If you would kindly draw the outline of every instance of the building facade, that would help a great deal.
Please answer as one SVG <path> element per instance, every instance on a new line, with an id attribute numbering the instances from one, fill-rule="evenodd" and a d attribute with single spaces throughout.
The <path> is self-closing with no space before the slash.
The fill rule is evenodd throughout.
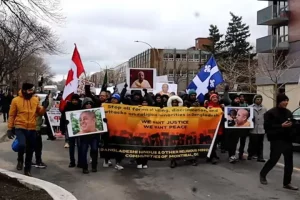
<path id="1" fill-rule="evenodd" d="M 127 61 L 123 63 L 118 65 L 117 66 L 113 68 L 115 76 L 114 77 L 114 82 L 115 84 L 124 83 L 126 80 L 126 72 L 129 67 L 129 61 Z"/>
<path id="2" fill-rule="evenodd" d="M 264 105 L 268 108 L 274 107 L 274 94 L 278 93 L 277 88 L 280 88 L 282 92 L 285 92 L 290 98 L 289 108 L 292 110 L 296 109 L 299 105 L 300 95 L 300 87 L 298 84 L 300 73 L 300 1 L 296 0 L 270 0 L 267 7 L 257 12 L 257 25 L 264 25 L 268 26 L 268 35 L 257 39 L 256 44 L 256 50 L 258 54 L 258 67 L 266 69 L 267 74 L 259 73 L 256 78 L 257 92 L 263 95 L 264 99 Z M 281 59 L 293 63 L 293 65 L 279 70 L 277 64 L 279 59 Z M 276 74 L 280 74 L 277 79 Z"/>
<path id="3" fill-rule="evenodd" d="M 174 81 L 175 84 L 178 84 L 178 91 L 185 90 L 190 82 L 199 71 L 200 67 L 204 64 L 210 56 L 208 52 L 201 50 L 195 50 L 195 48 L 188 49 L 149 49 L 129 59 L 128 64 L 128 68 L 156 68 L 157 72 L 157 76 L 168 75 L 169 81 Z"/>

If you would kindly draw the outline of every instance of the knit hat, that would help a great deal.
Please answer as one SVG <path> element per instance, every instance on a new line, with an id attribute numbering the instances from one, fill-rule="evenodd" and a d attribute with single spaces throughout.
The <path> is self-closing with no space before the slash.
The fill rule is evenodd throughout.
<path id="1" fill-rule="evenodd" d="M 214 97 L 218 98 L 218 94 L 214 93 L 215 94 L 211 94 L 209 98 L 210 98 L 211 101 L 213 97 Z"/>
<path id="2" fill-rule="evenodd" d="M 116 100 L 120 101 L 120 95 L 118 94 L 113 94 L 111 98 L 118 99 Z"/>
<path id="3" fill-rule="evenodd" d="M 196 94 L 197 94 L 195 90 L 194 89 L 190 89 L 188 93 L 189 95 Z"/>
<path id="4" fill-rule="evenodd" d="M 289 101 L 289 98 L 284 94 L 278 94 L 276 100 L 278 106 L 281 102 L 285 101 Z"/>
<path id="5" fill-rule="evenodd" d="M 255 104 L 256 99 L 259 98 L 263 99 L 262 95 L 258 94 L 254 96 L 253 101 Z"/>
<path id="6" fill-rule="evenodd" d="M 92 105 L 93 107 L 94 103 L 93 100 L 91 98 L 87 97 L 86 97 L 83 99 L 82 106 L 83 107 L 88 104 Z"/>
<path id="7" fill-rule="evenodd" d="M 80 98 L 81 97 L 77 94 L 73 94 L 71 98 L 71 100 L 79 100 Z"/>
<path id="8" fill-rule="evenodd" d="M 30 83 L 23 83 L 22 86 L 22 90 L 27 90 L 35 88 L 34 87 L 34 85 Z"/>

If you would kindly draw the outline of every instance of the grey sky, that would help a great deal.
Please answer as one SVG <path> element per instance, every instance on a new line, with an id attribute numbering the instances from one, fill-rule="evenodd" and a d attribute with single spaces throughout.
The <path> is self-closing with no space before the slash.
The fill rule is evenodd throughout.
<path id="1" fill-rule="evenodd" d="M 250 42 L 254 46 L 256 38 L 267 35 L 267 30 L 265 26 L 256 26 L 256 11 L 267 6 L 267 2 L 254 0 L 213 0 L 206 1 L 192 0 L 188 0 L 184 1 L 180 0 L 165 0 L 161 1 L 157 0 L 148 1 L 134 0 L 88 0 L 82 1 L 66 0 L 62 0 L 62 4 L 63 12 L 66 17 L 65 25 L 55 29 L 61 38 L 62 46 L 66 54 L 57 56 L 48 56 L 47 60 L 53 71 L 58 75 L 56 80 L 61 79 L 63 75 L 66 75 L 69 69 L 75 42 L 76 43 L 87 73 L 99 71 L 99 66 L 89 61 L 97 61 L 103 67 L 107 66 L 112 67 L 117 65 L 125 61 L 148 48 L 145 44 L 132 42 L 138 40 L 145 41 L 157 48 L 186 48 L 194 46 L 194 39 L 198 37 L 207 37 L 209 25 L 214 24 L 218 26 L 222 33 L 225 33 L 230 17 L 229 13 L 231 10 L 234 14 L 243 16 L 243 21 L 250 26 L 251 34 Z M 198 18 L 195 13 L 199 13 Z"/>

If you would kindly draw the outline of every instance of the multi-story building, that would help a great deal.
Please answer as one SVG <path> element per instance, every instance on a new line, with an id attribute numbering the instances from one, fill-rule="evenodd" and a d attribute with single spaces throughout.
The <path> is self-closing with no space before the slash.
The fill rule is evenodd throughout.
<path id="1" fill-rule="evenodd" d="M 113 68 L 115 76 L 114 74 L 114 82 L 115 84 L 124 83 L 126 80 L 126 72 L 129 67 L 129 62 L 127 61 L 123 63 L 118 65 L 117 66 Z"/>
<path id="2" fill-rule="evenodd" d="M 106 69 L 103 69 L 99 72 L 97 72 L 91 75 L 91 79 L 90 77 L 91 82 L 95 83 L 96 87 L 101 87 L 101 86 L 103 83 L 105 75 Z M 110 68 L 111 69 L 107 69 L 107 77 L 108 85 L 114 85 L 115 75 L 114 70 Z"/>
<path id="3" fill-rule="evenodd" d="M 263 68 L 269 73 L 259 73 L 256 78 L 257 92 L 263 95 L 264 99 L 264 104 L 267 108 L 271 108 L 274 104 L 274 99 L 277 88 L 281 88 L 281 92 L 285 92 L 290 98 L 289 108 L 294 109 L 298 107 L 300 98 L 300 87 L 298 84 L 300 72 L 300 0 L 269 0 L 267 7 L 257 12 L 257 25 L 268 25 L 268 35 L 257 39 L 256 44 L 256 50 L 258 54 L 258 68 Z M 282 66 L 282 69 L 278 69 L 278 59 L 289 61 L 294 64 L 291 67 L 287 65 Z"/>
<path id="4" fill-rule="evenodd" d="M 169 81 L 174 81 L 175 84 L 178 84 L 178 90 L 185 90 L 188 85 L 199 71 L 200 67 L 205 63 L 210 56 L 208 52 L 203 50 L 203 44 L 210 44 L 205 42 L 197 46 L 199 38 L 196 41 L 196 46 L 188 49 L 149 49 L 129 59 L 128 64 L 129 68 L 157 68 L 157 76 L 168 75 Z"/>

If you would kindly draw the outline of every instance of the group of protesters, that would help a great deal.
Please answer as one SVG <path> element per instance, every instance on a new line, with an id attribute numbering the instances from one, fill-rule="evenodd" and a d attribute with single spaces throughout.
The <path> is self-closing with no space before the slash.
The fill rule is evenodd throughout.
<path id="1" fill-rule="evenodd" d="M 223 116 L 211 154 L 207 161 L 216 164 L 219 159 L 217 152 L 217 147 L 219 147 L 222 154 L 228 152 L 229 162 L 233 164 L 240 160 L 251 160 L 255 159 L 259 162 L 265 162 L 263 155 L 263 148 L 264 136 L 266 132 L 271 145 L 271 151 L 270 158 L 260 173 L 260 180 L 262 184 L 267 184 L 266 175 L 275 165 L 279 159 L 282 153 L 285 157 L 286 167 L 285 165 L 284 187 L 288 189 L 298 189 L 290 185 L 293 166 L 293 159 L 291 135 L 291 128 L 293 124 L 291 112 L 286 108 L 288 101 L 288 97 L 284 94 L 277 95 L 277 106 L 269 111 L 262 105 L 263 98 L 260 94 L 254 97 L 252 105 L 248 105 L 243 95 L 235 95 L 231 100 L 229 97 L 229 87 L 225 86 L 224 94 L 221 99 L 218 94 L 214 89 L 210 89 L 203 102 L 198 102 L 196 90 L 192 90 L 179 92 L 178 96 L 174 94 L 154 94 L 143 88 L 144 96 L 141 90 L 128 92 L 126 83 L 120 94 L 116 92 L 112 94 L 108 91 L 104 90 L 100 92 L 99 97 L 91 93 L 89 85 L 86 86 L 84 95 L 73 94 L 71 99 L 61 111 L 60 128 L 63 135 L 65 135 L 65 148 L 69 148 L 70 168 L 76 167 L 81 168 L 84 174 L 89 174 L 89 162 L 91 162 L 92 172 L 97 172 L 97 169 L 100 145 L 105 148 L 109 141 L 109 132 L 100 134 L 95 134 L 76 137 L 68 137 L 67 125 L 70 123 L 66 118 L 66 112 L 71 111 L 101 107 L 103 103 L 122 104 L 137 106 L 174 107 L 182 106 L 187 107 L 204 107 L 208 109 L 212 108 L 239 107 L 253 107 L 254 113 L 253 123 L 254 121 L 254 129 L 243 129 L 225 128 L 223 122 L 227 119 Z M 29 83 L 24 83 L 17 97 L 13 98 L 10 108 L 7 134 L 10 139 L 17 137 L 19 144 L 17 169 L 22 171 L 24 164 L 24 154 L 26 154 L 24 171 L 24 175 L 31 176 L 31 166 L 34 165 L 40 168 L 46 168 L 46 166 L 42 161 L 41 155 L 42 147 L 42 140 L 39 132 L 40 118 L 46 111 L 49 107 L 51 100 L 47 97 L 43 103 L 39 102 L 39 98 L 34 95 L 34 85 Z M 120 164 L 125 157 L 119 156 L 111 157 L 110 153 L 101 153 L 100 157 L 104 159 L 103 167 L 108 167 L 112 166 L 111 159 L 115 159 L 115 169 L 120 170 L 125 168 Z M 140 158 L 130 161 L 136 163 L 138 169 L 144 169 L 148 168 L 148 159 Z M 244 158 L 244 152 L 247 136 L 249 136 L 248 157 Z M 170 164 L 171 169 L 177 167 L 177 159 L 171 159 Z M 187 161 L 195 167 L 197 164 L 197 158 L 195 157 Z M 32 159 L 34 151 L 37 163 L 33 164 Z M 236 156 L 237 143 L 241 143 L 238 149 L 238 156 Z M 104 118 L 103 123 L 110 123 Z M 77 163 L 75 156 L 77 147 Z M 90 152 L 88 157 L 88 150 L 90 147 Z"/>

